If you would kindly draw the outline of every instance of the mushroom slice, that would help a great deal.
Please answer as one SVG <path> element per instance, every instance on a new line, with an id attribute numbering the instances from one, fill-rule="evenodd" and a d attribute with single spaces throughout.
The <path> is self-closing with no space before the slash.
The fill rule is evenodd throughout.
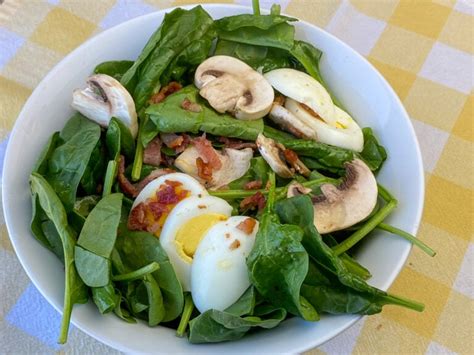
<path id="1" fill-rule="evenodd" d="M 301 184 L 295 181 L 294 181 L 288 186 L 287 197 L 289 198 L 295 196 L 304 194 L 308 194 L 312 192 L 312 189 L 305 187 Z"/>
<path id="2" fill-rule="evenodd" d="M 283 152 L 280 145 L 277 144 L 273 139 L 265 137 L 263 134 L 259 134 L 256 141 L 257 147 L 260 153 L 264 159 L 278 176 L 285 178 L 290 178 L 294 176 L 294 172 L 289 169 L 284 159 Z"/>
<path id="3" fill-rule="evenodd" d="M 337 187 L 331 184 L 325 184 L 321 185 L 322 195 L 313 198 L 314 214 L 314 223 L 319 233 L 323 234 L 345 229 L 365 219 L 372 211 L 376 207 L 378 189 L 376 180 L 371 171 L 365 163 L 358 159 L 345 164 L 346 171 L 346 175 L 341 185 Z M 288 198 L 302 193 L 301 191 L 290 186 L 288 193 Z"/>
<path id="4" fill-rule="evenodd" d="M 359 152 L 363 150 L 363 144 L 364 142 L 362 130 L 352 118 L 347 113 L 336 106 L 334 106 L 335 111 L 334 117 L 334 123 L 328 123 L 321 119 L 311 108 L 292 99 L 288 98 L 285 104 L 285 108 L 305 124 L 310 127 L 312 131 L 316 132 L 317 137 L 317 141 L 328 144 L 352 150 Z"/>
<path id="5" fill-rule="evenodd" d="M 274 92 L 272 87 L 263 76 L 245 63 L 235 58 L 228 56 L 213 56 L 201 63 L 198 67 L 195 74 L 195 84 L 200 90 L 200 95 L 206 99 L 215 110 L 222 113 L 227 112 L 234 114 L 236 118 L 244 120 L 251 120 L 260 118 L 266 115 L 270 110 L 274 97 Z"/>
<path id="6" fill-rule="evenodd" d="M 317 134 L 315 130 L 306 124 L 304 122 L 283 106 L 275 102 L 274 102 L 272 106 L 271 110 L 269 114 L 270 119 L 274 122 L 281 128 L 286 131 L 292 133 L 295 137 L 301 138 L 317 140 Z"/>
<path id="7" fill-rule="evenodd" d="M 115 117 L 124 123 L 130 130 L 133 137 L 136 137 L 138 130 L 137 116 L 133 99 L 129 93 L 117 80 L 110 76 L 103 74 L 97 74 L 89 77 L 86 83 L 87 85 L 85 89 L 78 89 L 74 90 L 71 106 L 86 117 L 104 127 L 108 127 L 111 118 Z"/>
<path id="8" fill-rule="evenodd" d="M 218 189 L 241 177 L 247 172 L 250 167 L 250 161 L 253 155 L 253 150 L 250 148 L 239 150 L 228 148 L 224 148 L 222 152 L 216 151 L 218 157 L 221 163 L 219 169 L 212 169 L 212 176 L 210 180 L 206 181 L 200 177 L 197 162 L 198 158 L 203 158 L 195 146 L 188 146 L 176 159 L 174 164 L 179 170 L 196 178 L 202 183 L 205 183 L 207 187 L 213 190 Z"/>

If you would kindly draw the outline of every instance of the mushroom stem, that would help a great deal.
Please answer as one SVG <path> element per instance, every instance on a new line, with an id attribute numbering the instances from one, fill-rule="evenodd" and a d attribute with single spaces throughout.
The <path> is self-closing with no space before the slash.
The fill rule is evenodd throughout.
<path id="1" fill-rule="evenodd" d="M 393 210 L 397 206 L 398 202 L 396 199 L 392 199 L 383 207 L 370 219 L 359 229 L 341 243 L 336 246 L 332 248 L 335 254 L 339 255 L 345 252 L 351 248 L 366 236 L 380 224 Z"/>

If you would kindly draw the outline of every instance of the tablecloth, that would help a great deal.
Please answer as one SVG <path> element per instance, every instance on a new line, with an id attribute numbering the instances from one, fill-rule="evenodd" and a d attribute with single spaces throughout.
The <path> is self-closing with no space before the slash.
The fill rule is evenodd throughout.
<path id="1" fill-rule="evenodd" d="M 274 2 L 279 3 L 285 12 L 320 26 L 343 40 L 368 59 L 388 80 L 403 102 L 412 120 L 421 146 L 426 180 L 426 202 L 418 237 L 438 251 L 436 258 L 431 258 L 414 248 L 405 267 L 391 288 L 392 292 L 423 301 L 427 305 L 423 314 L 387 306 L 381 314 L 365 318 L 343 333 L 310 353 L 346 354 L 351 353 L 427 353 L 431 354 L 474 353 L 473 260 L 474 129 L 473 100 L 474 3 L 469 0 L 406 1 L 390 0 L 266 0 L 261 2 L 263 8 Z M 67 54 L 91 36 L 129 19 L 163 8 L 197 1 L 173 0 L 0 0 L 0 161 L 2 161 L 11 129 L 22 106 L 36 86 L 49 70 Z M 60 316 L 39 293 L 26 276 L 15 255 L 2 217 L 0 225 L 0 353 L 113 353 L 117 352 L 72 327 L 67 345 L 56 345 Z M 251 0 L 200 1 L 250 4 Z"/>

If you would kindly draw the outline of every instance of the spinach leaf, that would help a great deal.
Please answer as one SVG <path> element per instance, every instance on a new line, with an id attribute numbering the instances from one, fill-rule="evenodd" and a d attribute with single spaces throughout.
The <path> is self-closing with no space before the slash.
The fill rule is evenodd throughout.
<path id="1" fill-rule="evenodd" d="M 106 136 L 106 144 L 110 159 L 117 160 L 121 151 L 128 159 L 132 160 L 134 155 L 135 149 L 135 143 L 132 135 L 128 127 L 121 121 L 114 117 L 110 121 L 107 129 Z"/>
<path id="2" fill-rule="evenodd" d="M 111 76 L 120 81 L 124 73 L 133 65 L 134 61 L 124 60 L 119 61 L 108 61 L 101 63 L 94 68 L 94 74 L 105 74 Z"/>
<path id="3" fill-rule="evenodd" d="M 135 102 L 137 111 L 140 111 L 146 104 L 151 95 L 159 88 L 162 83 L 160 77 L 179 52 L 180 53 L 189 45 L 193 42 L 202 38 L 213 24 L 213 20 L 205 10 L 199 5 L 189 10 L 178 8 L 167 14 L 158 30 L 153 34 L 135 63 L 123 76 L 121 81 L 124 86 L 131 92 Z"/>
<path id="4" fill-rule="evenodd" d="M 263 30 L 267 30 L 279 24 L 293 21 L 297 21 L 297 19 L 285 16 L 279 15 L 262 15 L 242 14 L 240 15 L 228 16 L 215 21 L 216 28 L 221 31 L 233 31 L 242 28 L 247 27 L 251 27 L 258 28 Z"/>
<path id="5" fill-rule="evenodd" d="M 100 196 L 96 195 L 91 195 L 80 198 L 77 199 L 74 205 L 74 209 L 73 210 L 85 219 L 100 200 Z"/>
<path id="6" fill-rule="evenodd" d="M 34 167 L 32 171 L 43 175 L 47 174 L 48 167 L 48 163 L 51 156 L 54 151 L 62 142 L 59 132 L 55 132 L 50 138 L 47 143 L 40 155 L 37 162 Z"/>
<path id="7" fill-rule="evenodd" d="M 121 215 L 121 208 L 123 195 L 119 193 L 115 193 L 107 196 L 100 200 L 96 206 L 92 210 L 88 216 L 79 237 L 77 244 L 83 248 L 93 253 L 105 258 L 109 258 L 115 243 L 117 234 L 117 230 Z"/>
<path id="8" fill-rule="evenodd" d="M 182 288 L 177 278 L 173 268 L 165 252 L 162 248 L 157 238 L 151 234 L 144 232 L 129 232 L 118 236 L 116 244 L 117 251 L 123 263 L 129 266 L 131 270 L 140 268 L 152 262 L 159 262 L 160 268 L 152 274 L 160 287 L 163 297 L 164 306 L 166 313 L 163 321 L 171 321 L 180 315 L 183 307 L 184 300 Z"/>
<path id="9" fill-rule="evenodd" d="M 367 127 L 362 129 L 363 134 L 364 138 L 364 146 L 360 156 L 369 167 L 373 171 L 379 171 L 387 157 L 386 149 L 381 145 L 380 145 L 371 128 Z"/>
<path id="10" fill-rule="evenodd" d="M 100 127 L 95 123 L 87 119 L 81 115 L 77 114 L 72 117 L 60 134 L 65 143 L 56 148 L 52 154 L 48 162 L 48 172 L 45 177 L 59 197 L 64 205 L 66 211 L 72 210 L 76 199 L 77 188 L 87 167 L 92 153 L 96 145 L 100 138 Z"/>
<path id="11" fill-rule="evenodd" d="M 76 244 L 74 252 L 75 263 L 78 274 L 87 286 L 92 287 L 103 287 L 110 283 L 110 276 L 111 266 L 110 261 L 106 258 L 89 251 L 77 245 Z"/>
<path id="12" fill-rule="evenodd" d="M 53 222 L 48 219 L 41 224 L 42 231 L 49 244 L 50 248 L 57 257 L 64 263 L 64 252 L 60 235 L 59 235 Z"/>
<path id="13" fill-rule="evenodd" d="M 38 196 L 39 203 L 47 216 L 54 224 L 62 242 L 64 258 L 65 272 L 65 285 L 63 315 L 61 326 L 60 335 L 58 341 L 61 344 L 66 342 L 72 309 L 75 303 L 86 303 L 88 298 L 87 289 L 77 273 L 74 263 L 74 254 L 75 238 L 71 229 L 68 225 L 66 212 L 60 200 L 49 183 L 40 175 L 36 173 L 32 173 L 30 177 L 30 181 L 32 193 Z"/>
<path id="14" fill-rule="evenodd" d="M 262 188 L 266 184 L 269 171 L 269 167 L 265 160 L 261 157 L 256 157 L 251 159 L 250 163 L 250 167 L 244 175 L 240 178 L 236 180 L 229 183 L 229 189 L 243 189 L 245 185 L 249 182 L 254 181 L 258 181 L 258 180 L 262 182 Z"/>
<path id="15" fill-rule="evenodd" d="M 294 41 L 294 34 L 295 30 L 293 26 L 285 22 L 273 26 L 268 29 L 262 29 L 255 27 L 242 27 L 236 30 L 230 31 L 224 31 L 222 30 L 218 31 L 218 35 L 219 39 L 254 45 L 278 48 L 289 50 L 293 47 Z"/>
<path id="16" fill-rule="evenodd" d="M 232 305 L 225 310 L 225 312 L 229 313 L 236 316 L 240 316 L 253 314 L 254 309 L 256 304 L 256 292 L 254 287 L 250 286 L 240 298 Z"/>
<path id="17" fill-rule="evenodd" d="M 312 45 L 308 43 L 303 41 L 295 40 L 294 45 L 291 49 L 290 52 L 302 65 L 308 74 L 320 82 L 324 86 L 322 77 L 321 76 L 319 68 L 319 62 L 322 55 L 321 51 Z"/>
<path id="18" fill-rule="evenodd" d="M 164 306 L 163 297 L 159 286 L 157 282 L 153 276 L 149 274 L 144 277 L 143 282 L 145 286 L 147 291 L 148 301 L 148 322 L 149 326 L 154 326 L 159 324 L 165 317 L 166 312 Z"/>
<path id="19" fill-rule="evenodd" d="M 105 153 L 103 145 L 101 140 L 99 140 L 93 150 L 91 154 L 90 158 L 80 182 L 81 186 L 87 195 L 90 195 L 99 192 L 98 188 L 101 183 L 103 179 L 104 174 L 106 165 Z"/>
<path id="20" fill-rule="evenodd" d="M 153 130 L 155 135 L 159 132 L 167 133 L 186 132 L 196 133 L 202 131 L 220 136 L 232 137 L 247 140 L 255 140 L 259 133 L 263 132 L 263 123 L 262 119 L 249 121 L 238 120 L 227 114 L 220 114 L 211 108 L 204 99 L 200 98 L 198 89 L 192 85 L 190 85 L 171 95 L 161 103 L 149 106 L 146 113 L 150 118 L 148 122 L 153 122 L 154 127 L 148 127 L 149 130 Z M 201 112 L 193 112 L 183 109 L 180 104 L 186 99 L 201 106 Z M 151 134 L 142 137 L 142 143 L 145 147 L 149 142 L 148 139 L 153 137 Z"/>
<path id="21" fill-rule="evenodd" d="M 92 298 L 94 302 L 102 315 L 110 312 L 114 310 L 120 302 L 120 295 L 116 293 L 115 289 L 112 283 L 110 283 L 105 286 L 97 288 L 95 287 L 92 288 Z"/>

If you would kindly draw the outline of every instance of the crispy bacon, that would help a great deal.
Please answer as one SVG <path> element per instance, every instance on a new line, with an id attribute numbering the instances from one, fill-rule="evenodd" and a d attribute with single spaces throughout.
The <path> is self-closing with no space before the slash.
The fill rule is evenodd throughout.
<path id="1" fill-rule="evenodd" d="M 209 165 L 212 170 L 218 170 L 222 168 L 222 163 L 218 154 L 212 146 L 211 141 L 207 140 L 205 134 L 200 137 L 195 138 L 192 142 L 198 151 L 199 155 L 203 158 L 202 160 Z"/>
<path id="2" fill-rule="evenodd" d="M 266 201 L 266 200 L 263 194 L 259 191 L 254 194 L 243 199 L 240 203 L 240 209 L 243 210 L 249 210 L 247 209 L 253 210 L 257 207 L 260 212 L 265 207 Z"/>
<path id="3" fill-rule="evenodd" d="M 159 92 L 151 96 L 150 102 L 153 104 L 156 104 L 161 102 L 168 96 L 178 91 L 182 88 L 182 85 L 177 82 L 170 82 L 169 84 L 161 88 Z"/>
<path id="4" fill-rule="evenodd" d="M 161 162 L 161 145 L 162 145 L 161 141 L 159 137 L 155 137 L 146 147 L 144 150 L 143 163 L 155 166 L 159 166 Z"/>
<path id="5" fill-rule="evenodd" d="M 138 205 L 134 207 L 130 213 L 128 220 L 128 229 L 131 230 L 145 230 L 147 226 L 146 221 L 146 207 L 144 203 L 139 203 Z"/>
<path id="6" fill-rule="evenodd" d="M 261 188 L 263 184 L 261 180 L 253 180 L 255 181 L 251 181 L 245 184 L 244 187 L 245 190 L 254 190 L 259 189 Z"/>
<path id="7" fill-rule="evenodd" d="M 241 222 L 237 225 L 237 229 L 241 230 L 242 231 L 247 234 L 251 234 L 253 231 L 256 224 L 256 220 L 252 218 L 247 218 Z"/>
<path id="8" fill-rule="evenodd" d="M 196 160 L 196 164 L 198 171 L 198 176 L 202 179 L 208 182 L 212 181 L 212 169 L 209 164 L 209 163 L 204 162 L 204 160 L 200 157 L 199 156 Z"/>
<path id="9" fill-rule="evenodd" d="M 117 179 L 120 187 L 124 193 L 130 196 L 135 197 L 138 195 L 138 191 L 135 185 L 130 182 L 125 175 L 125 160 L 123 156 L 120 156 L 120 160 L 118 168 Z"/>
<path id="10" fill-rule="evenodd" d="M 255 150 L 257 147 L 255 143 L 253 142 L 245 142 L 241 140 L 235 139 L 231 139 L 227 137 L 222 136 L 218 138 L 219 142 L 223 143 L 225 148 L 227 148 L 238 149 L 238 150 L 246 148 L 251 148 Z"/>
<path id="11" fill-rule="evenodd" d="M 284 152 L 284 156 L 287 162 L 293 165 L 299 160 L 298 156 L 294 151 L 289 149 L 285 149 Z"/>
<path id="12" fill-rule="evenodd" d="M 241 245 L 239 240 L 237 239 L 236 239 L 229 245 L 229 249 L 232 250 L 234 250 L 240 247 L 240 245 Z"/>
<path id="13" fill-rule="evenodd" d="M 184 151 L 188 146 L 191 142 L 190 138 L 187 134 L 177 135 L 173 133 L 161 133 L 161 138 L 163 142 L 168 148 L 173 148 L 176 153 L 180 153 Z"/>
<path id="14" fill-rule="evenodd" d="M 187 98 L 186 98 L 182 101 L 181 106 L 184 110 L 185 110 L 196 113 L 201 112 L 202 109 L 200 105 L 191 101 Z"/>

